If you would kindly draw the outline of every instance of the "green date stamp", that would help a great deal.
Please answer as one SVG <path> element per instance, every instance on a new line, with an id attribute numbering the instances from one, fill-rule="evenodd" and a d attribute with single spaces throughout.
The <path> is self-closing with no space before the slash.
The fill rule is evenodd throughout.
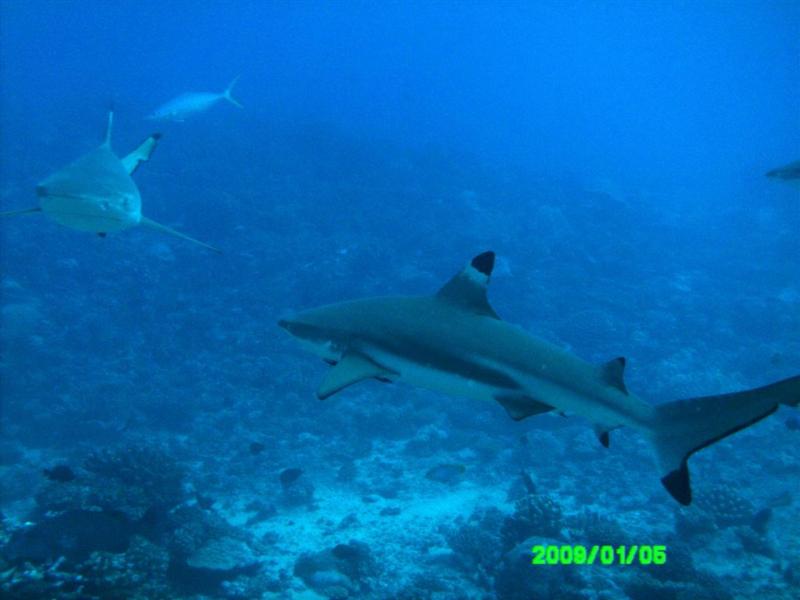
<path id="1" fill-rule="evenodd" d="M 580 545 L 533 545 L 531 565 L 591 565 L 595 564 L 608 565 L 618 564 L 623 565 L 664 565 L 667 560 L 666 545 L 633 545 L 629 546 L 597 545 L 588 546 Z"/>

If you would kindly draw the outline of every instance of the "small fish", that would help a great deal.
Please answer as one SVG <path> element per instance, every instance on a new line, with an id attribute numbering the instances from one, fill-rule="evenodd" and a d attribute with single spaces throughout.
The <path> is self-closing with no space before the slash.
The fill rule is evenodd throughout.
<path id="1" fill-rule="evenodd" d="M 298 468 L 289 468 L 284 470 L 280 473 L 279 478 L 281 483 L 284 488 L 288 487 L 294 483 L 303 473 L 303 470 Z"/>
<path id="2" fill-rule="evenodd" d="M 239 78 L 238 75 L 222 93 L 204 92 L 192 92 L 181 94 L 157 108 L 146 118 L 150 120 L 158 120 L 183 121 L 188 117 L 206 111 L 220 101 L 225 100 L 238 107 L 243 108 L 241 104 L 230 95 Z"/>
<path id="3" fill-rule="evenodd" d="M 450 484 L 455 482 L 466 472 L 466 467 L 462 464 L 458 464 L 444 463 L 431 468 L 427 472 L 425 477 L 430 480 Z"/>
<path id="4" fill-rule="evenodd" d="M 362 551 L 357 546 L 349 544 L 338 544 L 332 549 L 331 553 L 338 559 L 348 561 L 354 561 L 361 557 Z"/>
<path id="5" fill-rule="evenodd" d="M 536 494 L 536 487 L 534 482 L 532 478 L 528 473 L 523 470 L 519 473 L 523 484 L 528 494 Z"/>
<path id="6" fill-rule="evenodd" d="M 265 445 L 260 442 L 252 442 L 249 446 L 249 450 L 252 455 L 257 455 L 261 453 L 265 449 Z"/>
<path id="7" fill-rule="evenodd" d="M 73 480 L 77 477 L 70 467 L 66 465 L 58 465 L 50 469 L 43 469 L 43 475 L 50 480 L 65 483 Z"/>
<path id="8" fill-rule="evenodd" d="M 196 496 L 197 505 L 202 509 L 207 510 L 211 509 L 215 501 L 211 497 L 200 495 L 202 494 L 197 493 Z"/>
<path id="9" fill-rule="evenodd" d="M 757 512 L 753 517 L 751 521 L 750 526 L 755 532 L 761 535 L 765 535 L 772 516 L 772 509 L 769 507 L 765 507 Z"/>
<path id="10" fill-rule="evenodd" d="M 793 498 L 790 492 L 786 490 L 778 494 L 771 498 L 767 505 L 774 508 L 790 506 L 793 502 Z"/>

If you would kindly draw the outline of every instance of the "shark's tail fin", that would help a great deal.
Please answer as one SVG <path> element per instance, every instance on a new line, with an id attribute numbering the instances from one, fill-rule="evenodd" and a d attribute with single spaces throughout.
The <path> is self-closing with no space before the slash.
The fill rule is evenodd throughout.
<path id="1" fill-rule="evenodd" d="M 796 406 L 800 403 L 800 375 L 765 386 L 742 392 L 680 400 L 655 407 L 658 421 L 653 438 L 660 465 L 663 485 L 679 503 L 689 505 L 692 498 L 687 460 L 691 454 L 757 422 L 775 411 L 780 404 Z"/>
<path id="2" fill-rule="evenodd" d="M 244 108 L 237 100 L 233 98 L 231 94 L 234 87 L 238 81 L 241 75 L 237 75 L 230 83 L 227 87 L 223 93 L 223 97 L 228 101 L 239 108 Z"/>

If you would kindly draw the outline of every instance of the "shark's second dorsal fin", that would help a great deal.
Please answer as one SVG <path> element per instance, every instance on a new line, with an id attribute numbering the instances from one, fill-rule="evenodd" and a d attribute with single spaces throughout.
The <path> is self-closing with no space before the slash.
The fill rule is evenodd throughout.
<path id="1" fill-rule="evenodd" d="M 488 302 L 487 293 L 488 285 L 495 261 L 495 252 L 487 251 L 473 258 L 465 268 L 451 279 L 437 292 L 436 297 L 481 315 L 499 319 L 496 313 Z"/>
<path id="2" fill-rule="evenodd" d="M 607 384 L 616 388 L 628 395 L 628 391 L 624 382 L 624 371 L 626 363 L 626 359 L 623 357 L 618 357 L 600 366 L 600 371 L 601 377 Z"/>

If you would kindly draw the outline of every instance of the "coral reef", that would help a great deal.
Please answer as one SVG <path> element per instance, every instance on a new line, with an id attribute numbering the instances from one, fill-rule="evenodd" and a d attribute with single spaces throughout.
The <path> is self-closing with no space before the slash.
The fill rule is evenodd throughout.
<path id="1" fill-rule="evenodd" d="M 515 502 L 513 514 L 505 519 L 502 528 L 502 539 L 504 549 L 509 549 L 514 547 L 527 537 L 536 536 L 559 538 L 563 525 L 563 510 L 554 496 L 542 494 L 528 494 Z"/>
<path id="2" fill-rule="evenodd" d="M 316 553 L 306 553 L 297 558 L 294 567 L 294 574 L 301 579 L 309 587 L 331 599 L 348 598 L 355 594 L 368 594 L 372 586 L 371 578 L 378 574 L 377 566 L 367 545 L 357 541 L 351 541 Z"/>

